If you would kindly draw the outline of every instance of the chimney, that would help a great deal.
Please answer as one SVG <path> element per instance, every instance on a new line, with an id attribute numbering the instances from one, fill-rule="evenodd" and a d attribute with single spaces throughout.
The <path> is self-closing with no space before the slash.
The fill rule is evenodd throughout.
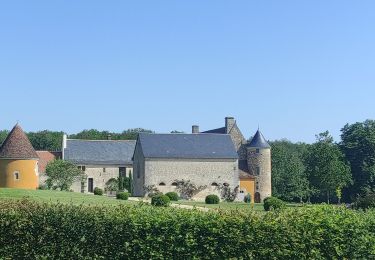
<path id="1" fill-rule="evenodd" d="M 225 123 L 226 133 L 228 134 L 231 130 L 233 127 L 235 123 L 235 121 L 234 117 L 225 117 Z"/>
<path id="2" fill-rule="evenodd" d="M 192 133 L 194 134 L 198 134 L 199 132 L 199 126 L 197 125 L 193 125 L 192 128 Z"/>
<path id="3" fill-rule="evenodd" d="M 108 134 L 107 136 L 107 140 L 112 140 L 112 138 L 111 134 Z"/>

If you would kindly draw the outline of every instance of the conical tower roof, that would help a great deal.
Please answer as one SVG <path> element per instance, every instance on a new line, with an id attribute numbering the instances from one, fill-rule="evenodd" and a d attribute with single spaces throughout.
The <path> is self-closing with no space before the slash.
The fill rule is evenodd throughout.
<path id="1" fill-rule="evenodd" d="M 0 159 L 37 159 L 38 156 L 28 138 L 20 126 L 16 124 L 7 137 L 0 148 Z"/>
<path id="2" fill-rule="evenodd" d="M 260 148 L 271 148 L 271 147 L 266 140 L 262 134 L 259 129 L 258 129 L 251 141 L 247 146 L 249 147 Z"/>

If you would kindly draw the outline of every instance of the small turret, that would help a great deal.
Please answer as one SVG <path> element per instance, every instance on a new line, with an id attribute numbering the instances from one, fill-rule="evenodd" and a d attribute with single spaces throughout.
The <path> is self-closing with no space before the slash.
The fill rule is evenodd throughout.
<path id="1" fill-rule="evenodd" d="M 254 202 L 261 202 L 267 197 L 271 196 L 271 147 L 266 140 L 260 131 L 258 130 L 255 134 L 251 141 L 247 145 L 247 158 L 249 170 L 251 174 L 255 177 L 255 189 Z"/>

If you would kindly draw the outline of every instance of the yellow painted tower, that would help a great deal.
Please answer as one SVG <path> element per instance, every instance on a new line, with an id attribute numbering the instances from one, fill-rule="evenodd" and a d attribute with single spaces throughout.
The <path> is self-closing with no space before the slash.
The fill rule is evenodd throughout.
<path id="1" fill-rule="evenodd" d="M 0 187 L 7 188 L 35 189 L 39 187 L 38 160 L 38 156 L 25 133 L 19 125 L 17 124 L 11 131 L 3 143 L 0 148 Z"/>

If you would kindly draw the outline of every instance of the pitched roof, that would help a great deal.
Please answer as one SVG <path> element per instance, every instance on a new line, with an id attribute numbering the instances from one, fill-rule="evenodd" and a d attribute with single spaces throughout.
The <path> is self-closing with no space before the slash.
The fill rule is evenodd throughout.
<path id="1" fill-rule="evenodd" d="M 136 141 L 134 140 L 88 140 L 68 139 L 66 148 L 64 150 L 64 159 L 72 162 L 77 164 L 88 165 L 123 165 L 132 164 L 132 157 L 134 152 Z"/>
<path id="2" fill-rule="evenodd" d="M 226 134 L 226 127 L 222 127 L 220 128 L 214 129 L 202 132 L 203 133 L 213 133 L 222 134 Z"/>
<path id="3" fill-rule="evenodd" d="M 38 157 L 33 147 L 28 138 L 22 129 L 19 124 L 16 124 L 7 137 L 3 143 L 0 148 L 0 159 L 37 159 Z"/>
<path id="4" fill-rule="evenodd" d="M 141 145 L 145 158 L 152 158 L 199 159 L 237 159 L 238 157 L 232 141 L 229 135 L 217 134 L 152 134 L 140 133 L 138 139 Z"/>
<path id="5" fill-rule="evenodd" d="M 266 140 L 262 134 L 258 129 L 256 133 L 249 144 L 248 142 L 247 147 L 264 148 L 271 148 L 271 147 Z"/>
<path id="6" fill-rule="evenodd" d="M 38 169 L 39 173 L 45 173 L 46 167 L 49 162 L 54 160 L 57 159 L 61 159 L 62 155 L 62 153 L 60 152 L 40 151 L 36 151 L 37 154 L 39 158 L 38 165 Z"/>

